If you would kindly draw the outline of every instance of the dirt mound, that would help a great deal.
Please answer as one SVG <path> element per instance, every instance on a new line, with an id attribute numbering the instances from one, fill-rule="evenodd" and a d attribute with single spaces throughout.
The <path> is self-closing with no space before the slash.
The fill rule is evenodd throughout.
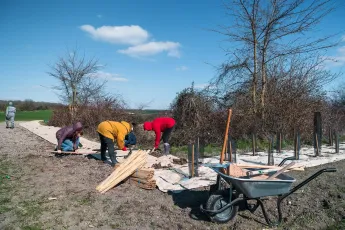
<path id="1" fill-rule="evenodd" d="M 155 163 L 157 164 L 153 164 L 152 167 L 155 169 L 165 169 L 173 167 L 171 166 L 173 165 L 169 164 L 166 166 L 162 166 L 161 163 Z"/>
<path id="2" fill-rule="evenodd" d="M 188 162 L 185 158 L 182 158 L 178 159 L 173 159 L 173 163 L 176 164 L 183 165 L 187 163 Z"/>
<path id="3" fill-rule="evenodd" d="M 157 150 L 155 151 L 154 151 L 148 154 L 150 155 L 158 158 L 162 156 L 164 156 L 164 155 L 161 151 Z"/>

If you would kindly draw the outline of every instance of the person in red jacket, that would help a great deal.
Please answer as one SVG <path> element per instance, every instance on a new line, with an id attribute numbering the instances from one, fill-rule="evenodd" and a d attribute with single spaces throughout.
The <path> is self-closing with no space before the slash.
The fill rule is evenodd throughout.
<path id="1" fill-rule="evenodd" d="M 170 148 L 170 146 L 168 142 L 169 138 L 175 124 L 175 120 L 173 118 L 167 117 L 160 117 L 155 119 L 151 122 L 144 122 L 144 123 L 143 127 L 145 131 L 149 131 L 153 130 L 155 133 L 155 142 L 154 149 L 157 149 L 159 145 L 161 136 L 161 132 L 163 132 L 162 139 L 163 139 L 164 147 L 164 152 L 165 154 L 169 154 Z"/>

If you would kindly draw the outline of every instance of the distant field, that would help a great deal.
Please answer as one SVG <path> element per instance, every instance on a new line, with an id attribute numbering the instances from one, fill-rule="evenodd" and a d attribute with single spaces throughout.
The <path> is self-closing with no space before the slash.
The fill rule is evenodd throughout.
<path id="1" fill-rule="evenodd" d="M 39 110 L 35 111 L 19 111 L 16 113 L 15 120 L 18 121 L 22 121 L 41 120 L 49 120 L 52 114 L 52 110 Z M 2 117 L 4 121 L 5 120 L 5 116 L 4 112 L 0 112 L 0 117 Z"/>

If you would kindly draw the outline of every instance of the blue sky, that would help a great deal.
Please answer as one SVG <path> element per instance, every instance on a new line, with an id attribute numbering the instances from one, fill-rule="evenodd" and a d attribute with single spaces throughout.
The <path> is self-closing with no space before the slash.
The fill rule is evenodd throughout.
<path id="1" fill-rule="evenodd" d="M 197 87 L 203 87 L 216 73 L 214 68 L 206 62 L 217 66 L 227 59 L 226 55 L 221 47 L 228 46 L 224 41 L 225 37 L 208 30 L 231 22 L 219 0 L 185 1 L 155 0 L 139 1 L 126 0 L 106 1 L 28 1 L 2 0 L 0 4 L 0 74 L 1 84 L 0 99 L 22 100 L 31 99 L 37 101 L 58 102 L 58 98 L 48 87 L 57 84 L 56 80 L 48 76 L 49 66 L 55 63 L 59 56 L 64 56 L 68 50 L 77 47 L 89 57 L 97 57 L 100 64 L 105 65 L 99 76 L 108 77 L 107 91 L 122 95 L 131 108 L 136 108 L 139 104 L 151 102 L 149 108 L 156 109 L 163 109 L 167 108 L 178 92 L 187 87 L 194 81 Z M 339 39 L 343 36 L 345 41 L 345 5 L 341 4 L 333 14 L 327 17 L 317 29 L 319 34 L 327 34 L 341 32 Z M 345 42 L 341 46 L 334 48 L 326 54 L 336 58 L 340 61 L 335 64 L 330 63 L 328 67 L 334 71 L 340 71 L 345 65 Z"/>

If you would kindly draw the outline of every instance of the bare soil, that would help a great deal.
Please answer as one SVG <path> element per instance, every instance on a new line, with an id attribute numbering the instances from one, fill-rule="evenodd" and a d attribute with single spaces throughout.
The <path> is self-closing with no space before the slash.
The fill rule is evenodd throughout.
<path id="1" fill-rule="evenodd" d="M 82 156 L 55 156 L 45 152 L 54 148 L 52 144 L 20 127 L 11 130 L 5 128 L 5 124 L 0 123 L 0 229 L 147 229 L 237 229 L 241 230 L 254 229 L 268 229 L 261 211 L 257 211 L 253 214 L 248 211 L 240 211 L 234 222 L 225 224 L 216 224 L 211 222 L 199 212 L 199 205 L 206 202 L 208 197 L 208 188 L 178 193 L 164 193 L 157 190 L 144 190 L 125 182 L 103 194 L 97 193 L 96 186 L 110 174 L 112 170 L 110 166 Z M 283 202 L 282 209 L 285 223 L 277 229 L 345 229 L 345 161 L 310 168 L 303 172 L 288 173 L 298 180 L 296 184 L 321 168 L 335 167 L 339 170 L 335 173 L 326 173 L 314 180 Z M 276 213 L 275 198 L 265 201 L 269 215 L 273 218 Z"/>

